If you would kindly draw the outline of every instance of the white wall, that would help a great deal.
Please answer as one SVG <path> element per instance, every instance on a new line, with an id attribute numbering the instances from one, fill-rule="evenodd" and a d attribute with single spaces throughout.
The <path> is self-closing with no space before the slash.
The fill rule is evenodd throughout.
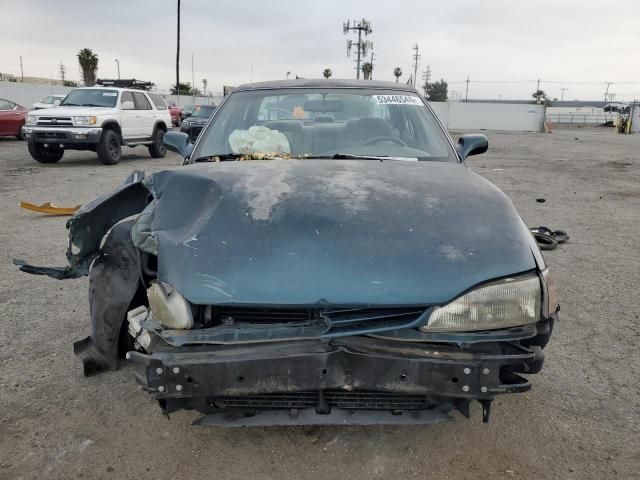
<path id="1" fill-rule="evenodd" d="M 74 88 L 56 85 L 23 83 L 0 81 L 0 98 L 6 99 L 14 102 L 27 108 L 31 108 L 31 104 L 38 102 L 45 97 L 52 94 L 60 94 L 65 95 Z"/>
<path id="2" fill-rule="evenodd" d="M 66 94 L 74 88 L 56 85 L 23 83 L 15 82 L 0 81 L 0 98 L 7 99 L 30 109 L 32 104 L 38 102 L 45 97 L 52 94 Z M 182 106 L 194 103 L 194 97 L 183 95 L 170 95 L 162 94 L 167 104 L 172 103 Z M 222 100 L 221 96 L 209 97 L 195 96 L 195 103 L 207 105 L 212 104 L 218 105 Z"/>
<path id="3" fill-rule="evenodd" d="M 194 102 L 194 97 L 185 95 L 167 95 L 163 94 L 166 103 L 169 104 L 173 103 L 182 107 L 189 104 L 210 105 L 219 105 L 223 97 L 218 96 L 210 97 L 196 96 Z"/>
<path id="4" fill-rule="evenodd" d="M 484 130 L 527 131 L 542 132 L 545 108 L 543 105 L 523 104 L 481 103 L 451 102 L 430 102 L 431 106 L 445 127 L 451 130 Z"/>

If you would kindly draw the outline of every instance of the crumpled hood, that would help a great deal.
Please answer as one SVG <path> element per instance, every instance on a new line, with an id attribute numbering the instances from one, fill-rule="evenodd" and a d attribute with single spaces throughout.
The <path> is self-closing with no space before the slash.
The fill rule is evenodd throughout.
<path id="1" fill-rule="evenodd" d="M 272 160 L 193 165 L 152 175 L 144 182 L 155 196 L 151 226 L 158 253 L 158 278 L 172 285 L 190 301 L 197 304 L 226 304 L 313 305 L 319 303 L 350 305 L 411 305 L 442 304 L 480 282 L 535 269 L 533 238 L 508 199 L 497 187 L 462 165 L 452 163 L 356 160 Z"/>

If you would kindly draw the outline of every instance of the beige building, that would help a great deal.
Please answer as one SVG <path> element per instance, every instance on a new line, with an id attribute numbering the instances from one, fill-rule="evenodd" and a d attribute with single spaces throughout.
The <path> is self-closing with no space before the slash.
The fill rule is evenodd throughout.
<path id="1" fill-rule="evenodd" d="M 30 77 L 26 76 L 23 78 L 12 74 L 2 73 L 0 71 L 0 81 L 19 82 L 34 84 L 59 85 L 62 85 L 62 81 L 58 79 L 53 79 L 41 77 Z"/>

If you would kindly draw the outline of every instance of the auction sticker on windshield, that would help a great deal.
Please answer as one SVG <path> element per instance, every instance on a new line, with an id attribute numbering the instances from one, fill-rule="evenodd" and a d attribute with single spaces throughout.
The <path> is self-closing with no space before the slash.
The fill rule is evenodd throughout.
<path id="1" fill-rule="evenodd" d="M 422 104 L 419 98 L 415 96 L 405 95 L 374 95 L 375 103 L 383 105 L 420 105 Z"/>

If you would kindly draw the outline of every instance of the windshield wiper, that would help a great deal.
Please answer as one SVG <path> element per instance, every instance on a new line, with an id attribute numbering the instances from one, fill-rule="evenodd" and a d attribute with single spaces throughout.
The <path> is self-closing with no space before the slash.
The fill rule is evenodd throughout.
<path id="1" fill-rule="evenodd" d="M 193 160 L 194 163 L 205 162 L 213 162 L 216 157 L 221 161 L 230 160 L 236 160 L 244 155 L 243 154 L 235 153 L 224 153 L 222 154 L 213 154 L 197 158 L 197 159 Z"/>
<path id="2" fill-rule="evenodd" d="M 361 155 L 341 153 L 337 153 L 332 155 L 326 156 L 321 155 L 319 156 L 309 156 L 303 158 L 312 159 L 351 159 L 374 160 L 381 160 L 379 161 L 388 160 L 415 161 L 418 159 L 414 157 L 398 157 L 385 155 L 381 156 L 371 155 Z"/>

